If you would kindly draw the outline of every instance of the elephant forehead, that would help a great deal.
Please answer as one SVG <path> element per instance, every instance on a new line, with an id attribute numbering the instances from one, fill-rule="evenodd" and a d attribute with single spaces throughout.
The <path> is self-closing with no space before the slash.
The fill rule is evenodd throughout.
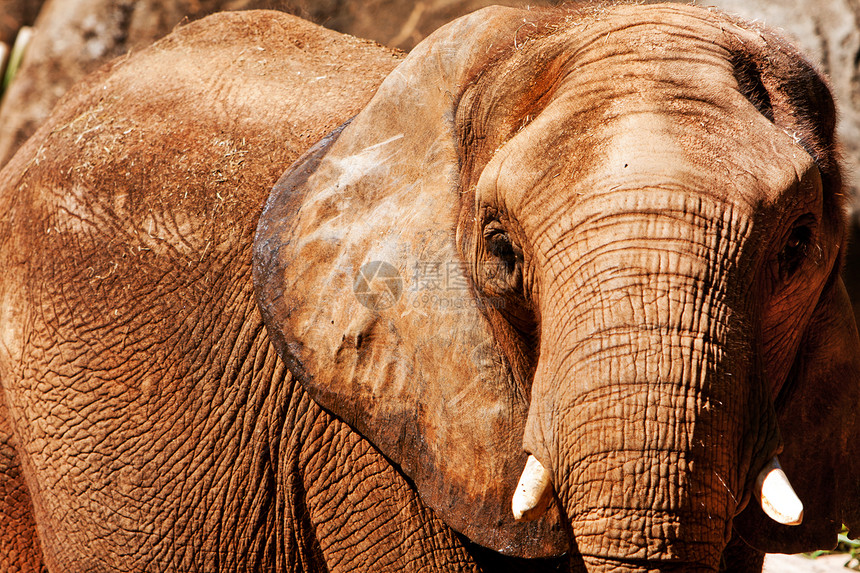
<path id="1" fill-rule="evenodd" d="M 821 181 L 815 161 L 793 138 L 759 114 L 750 112 L 751 105 L 728 113 L 721 124 L 692 126 L 689 121 L 677 121 L 673 114 L 641 113 L 620 117 L 604 126 L 599 157 L 590 176 L 583 179 L 588 187 L 600 189 L 662 187 L 676 186 L 691 193 L 705 195 L 750 213 L 761 206 L 807 198 L 820 201 Z M 813 192 L 805 195 L 800 190 Z"/>
<path id="2" fill-rule="evenodd" d="M 491 110 L 480 115 L 487 124 L 513 125 L 518 118 L 499 120 L 498 114 L 518 114 L 523 108 L 533 112 L 518 120 L 524 125 L 503 144 L 487 165 L 485 182 L 511 182 L 515 195 L 506 202 L 528 203 L 546 175 L 559 178 L 572 190 L 585 194 L 602 180 L 628 185 L 637 178 L 644 184 L 659 185 L 662 180 L 696 186 L 723 199 L 754 205 L 775 201 L 815 165 L 797 137 L 765 115 L 742 87 L 744 58 L 752 58 L 740 41 L 763 48 L 764 40 L 707 12 L 672 6 L 639 12 L 620 6 L 615 13 L 578 34 L 576 25 L 546 42 L 558 42 L 552 51 L 565 63 L 549 73 L 524 66 L 539 86 L 550 82 L 538 81 L 540 74 L 556 74 L 550 98 L 525 90 L 524 100 L 545 98 L 545 104 L 504 107 L 496 101 L 508 95 L 506 88 L 487 88 L 488 101 L 479 106 Z M 529 55 L 524 55 L 517 66 L 529 63 Z M 588 187 L 574 189 L 582 181 Z"/>
<path id="3" fill-rule="evenodd" d="M 770 122 L 745 101 L 734 110 L 716 110 L 696 116 L 686 116 L 655 106 L 649 111 L 640 103 L 629 113 L 622 113 L 599 124 L 569 127 L 569 114 L 563 109 L 548 108 L 540 117 L 497 152 L 480 175 L 476 189 L 479 202 L 497 204 L 516 215 L 527 228 L 529 216 L 535 215 L 541 224 L 545 212 L 562 213 L 572 206 L 610 191 L 656 188 L 670 189 L 693 196 L 705 196 L 750 214 L 762 205 L 790 205 L 808 201 L 810 210 L 820 210 L 822 184 L 816 162 L 792 136 Z M 641 207 L 660 207 L 643 203 Z"/>
<path id="4" fill-rule="evenodd" d="M 604 46 L 635 50 L 641 47 L 668 53 L 676 50 L 676 44 L 686 48 L 697 45 L 726 45 L 732 35 L 749 35 L 747 31 L 735 25 L 732 19 L 719 11 L 691 5 L 666 3 L 649 5 L 633 4 L 597 7 L 583 18 L 576 15 L 584 12 L 579 10 L 571 12 L 566 23 L 575 25 L 577 35 L 584 44 L 592 44 L 596 38 L 602 38 Z"/>
<path id="5" fill-rule="evenodd" d="M 480 169 L 486 164 L 486 182 L 512 177 L 525 199 L 547 172 L 554 176 L 563 174 L 568 182 L 580 179 L 595 166 L 605 162 L 600 160 L 622 151 L 644 158 L 649 152 L 669 158 L 682 158 L 692 142 L 694 148 L 706 148 L 705 156 L 736 154 L 745 147 L 736 134 L 766 120 L 739 92 L 729 51 L 719 43 L 693 36 L 691 30 L 703 28 L 702 35 L 713 40 L 713 23 L 702 21 L 702 13 L 667 7 L 638 13 L 615 8 L 616 12 L 584 28 L 570 22 L 564 31 L 523 47 L 525 53 L 516 55 L 508 65 L 511 71 L 489 78 L 478 97 L 466 98 L 475 107 L 468 120 L 483 123 L 476 131 L 489 134 L 488 140 L 500 141 L 488 164 L 474 163 Z M 536 67 L 533 60 L 546 52 L 562 64 Z M 520 126 L 511 136 L 503 133 L 510 126 Z M 526 102 L 518 105 L 505 105 L 510 100 Z M 735 138 L 732 147 L 726 144 L 729 138 Z M 513 83 L 508 76 L 522 77 Z"/>

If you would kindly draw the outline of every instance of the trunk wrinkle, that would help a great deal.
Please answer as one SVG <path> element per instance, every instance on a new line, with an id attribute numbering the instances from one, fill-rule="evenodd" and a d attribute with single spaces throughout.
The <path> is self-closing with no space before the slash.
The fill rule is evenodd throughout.
<path id="1" fill-rule="evenodd" d="M 747 469 L 755 458 L 771 455 L 779 444 L 774 438 L 775 418 L 754 387 L 762 385 L 750 320 L 756 311 L 747 286 L 753 283 L 757 247 L 746 219 L 734 206 L 695 195 L 680 197 L 663 189 L 623 193 L 606 193 L 576 206 L 577 221 L 584 221 L 542 253 L 554 280 L 542 280 L 542 349 L 532 389 L 532 403 L 523 444 L 549 466 L 559 501 L 564 507 L 580 552 L 604 559 L 652 560 L 666 558 L 685 570 L 715 570 L 731 532 L 731 520 L 747 486 Z M 612 210 L 605 206 L 611 196 Z"/>

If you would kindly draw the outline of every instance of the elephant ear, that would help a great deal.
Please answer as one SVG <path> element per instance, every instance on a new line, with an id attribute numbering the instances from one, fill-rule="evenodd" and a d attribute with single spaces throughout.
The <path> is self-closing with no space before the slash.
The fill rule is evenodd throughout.
<path id="1" fill-rule="evenodd" d="M 758 504 L 752 502 L 735 520 L 735 527 L 746 542 L 763 552 L 796 553 L 834 547 L 842 524 L 848 525 L 854 538 L 860 535 L 860 458 L 856 449 L 860 441 L 860 343 L 851 304 L 842 280 L 836 277 L 822 295 L 801 344 L 792 374 L 777 398 L 776 405 L 780 428 L 785 445 L 780 461 L 804 505 L 803 523 L 798 526 L 779 525 L 765 516 Z"/>
<path id="2" fill-rule="evenodd" d="M 554 556 L 568 550 L 568 540 L 554 507 L 540 521 L 515 523 L 510 502 L 527 457 L 521 445 L 528 404 L 527 394 L 519 388 L 481 307 L 456 246 L 459 172 L 455 122 L 457 101 L 472 72 L 487 58 L 486 47 L 512 41 L 527 12 L 496 8 L 483 10 L 444 27 L 419 45 L 386 80 L 370 103 L 351 122 L 309 151 L 275 186 L 259 223 L 254 253 L 254 278 L 258 301 L 272 341 L 286 364 L 318 403 L 351 425 L 412 479 L 423 500 L 451 526 L 479 544 L 507 554 L 529 557 Z"/>
<path id="3" fill-rule="evenodd" d="M 804 506 L 803 524 L 796 526 L 779 525 L 766 516 L 757 503 L 750 503 L 733 521 L 734 528 L 749 545 L 766 552 L 794 553 L 835 546 L 842 523 L 851 526 L 854 536 L 860 534 L 860 462 L 856 449 L 860 439 L 860 345 L 852 307 L 836 264 L 825 286 L 800 341 L 791 371 L 782 386 L 772 388 L 777 393 L 774 403 L 784 447 L 779 459 Z M 822 178 L 824 203 L 822 229 L 826 230 L 825 243 L 845 246 L 844 196 L 835 138 L 836 108 L 826 82 L 798 51 L 766 29 L 746 25 L 752 31 L 744 41 L 738 38 L 736 72 L 742 91 L 775 123 L 793 135 L 815 160 Z"/>

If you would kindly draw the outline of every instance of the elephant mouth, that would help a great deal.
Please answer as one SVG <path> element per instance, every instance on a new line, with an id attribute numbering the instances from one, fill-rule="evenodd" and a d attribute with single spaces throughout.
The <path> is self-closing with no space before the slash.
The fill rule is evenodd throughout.
<path id="1" fill-rule="evenodd" d="M 669 511 L 649 510 L 619 510 L 612 508 L 593 508 L 577 516 L 571 526 L 577 549 L 589 572 L 602 571 L 685 571 L 717 571 L 721 558 L 722 540 L 726 534 L 724 520 L 700 515 L 688 516 Z"/>
<path id="2" fill-rule="evenodd" d="M 716 569 L 708 565 L 697 562 L 671 561 L 652 561 L 633 559 L 612 559 L 599 556 L 583 555 L 583 559 L 589 572 L 610 573 L 622 571 L 628 573 L 668 572 L 699 573 L 713 573 Z"/>
<path id="3" fill-rule="evenodd" d="M 774 521 L 783 525 L 798 525 L 802 523 L 804 511 L 803 505 L 775 455 L 758 474 L 754 488 L 754 494 L 764 513 Z M 548 507 L 553 495 L 552 478 L 550 472 L 533 455 L 529 456 L 512 499 L 512 511 L 516 521 L 531 521 L 542 516 Z"/>
<path id="4" fill-rule="evenodd" d="M 614 508 L 593 508 L 575 516 L 572 526 L 579 552 L 589 571 L 664 571 L 707 572 L 717 571 L 713 564 L 719 563 L 720 555 L 714 550 L 722 545 L 713 541 L 723 536 L 724 521 L 699 515 L 688 517 L 675 513 L 650 510 L 620 513 Z M 758 473 L 753 489 L 753 496 L 767 516 L 775 522 L 784 525 L 799 525 L 803 519 L 803 506 L 775 455 Z M 516 521 L 530 521 L 540 518 L 546 511 L 554 495 L 551 472 L 533 454 L 529 456 L 512 499 L 512 510 Z M 659 535 L 648 535 L 643 532 L 659 530 Z M 678 540 L 695 540 L 692 544 Z"/>

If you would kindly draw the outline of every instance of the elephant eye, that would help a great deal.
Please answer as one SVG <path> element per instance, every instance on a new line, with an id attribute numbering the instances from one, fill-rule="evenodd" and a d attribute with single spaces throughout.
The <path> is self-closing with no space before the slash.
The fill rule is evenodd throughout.
<path id="1" fill-rule="evenodd" d="M 485 304 L 496 311 L 513 330 L 517 335 L 516 339 L 522 341 L 521 355 L 525 356 L 539 344 L 536 340 L 537 322 L 529 296 L 524 287 L 524 271 L 526 267 L 523 249 L 498 219 L 492 219 L 484 224 L 482 240 L 483 247 L 479 251 L 476 272 L 476 281 L 483 295 Z"/>
<path id="2" fill-rule="evenodd" d="M 521 250 L 512 240 L 510 236 L 501 226 L 499 222 L 492 222 L 484 230 L 484 243 L 487 257 L 480 267 L 481 282 L 488 287 L 491 292 L 498 294 L 514 291 L 522 291 L 522 267 L 523 255 Z"/>
<path id="3" fill-rule="evenodd" d="M 778 256 L 780 276 L 784 280 L 790 278 L 800 268 L 802 264 L 809 256 L 813 248 L 813 231 L 808 221 L 808 217 L 804 217 L 797 222 L 789 234 L 781 251 Z"/>
<path id="4" fill-rule="evenodd" d="M 496 232 L 487 237 L 487 250 L 498 259 L 504 265 L 507 272 L 513 272 L 518 261 L 519 257 L 508 235 L 503 232 Z"/>

